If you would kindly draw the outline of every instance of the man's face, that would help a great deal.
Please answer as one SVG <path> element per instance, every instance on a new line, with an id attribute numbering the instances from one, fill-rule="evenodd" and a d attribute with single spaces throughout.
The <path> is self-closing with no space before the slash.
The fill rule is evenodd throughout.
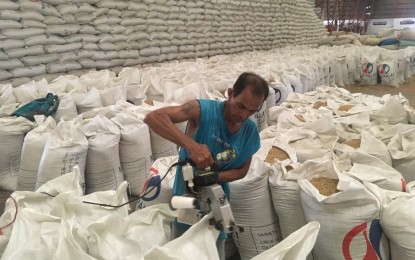
<path id="1" fill-rule="evenodd" d="M 229 89 L 228 92 L 230 108 L 230 113 L 229 117 L 232 123 L 242 123 L 246 120 L 257 111 L 260 109 L 264 101 L 263 97 L 258 97 L 253 94 L 249 86 L 248 86 L 236 97 L 233 96 L 233 89 Z"/>

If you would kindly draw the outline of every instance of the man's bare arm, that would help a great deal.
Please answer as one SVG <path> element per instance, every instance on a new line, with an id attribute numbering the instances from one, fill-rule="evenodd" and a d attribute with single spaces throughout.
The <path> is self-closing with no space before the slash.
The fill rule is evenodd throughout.
<path id="1" fill-rule="evenodd" d="M 198 168 L 205 168 L 213 164 L 213 159 L 207 146 L 199 144 L 190 137 L 182 133 L 174 124 L 187 121 L 195 127 L 199 124 L 200 110 L 200 104 L 196 99 L 185 103 L 179 106 L 172 106 L 159 109 L 151 112 L 145 117 L 144 121 L 151 129 L 164 138 L 186 149 Z"/>
<path id="2" fill-rule="evenodd" d="M 225 171 L 220 171 L 218 177 L 219 182 L 229 182 L 244 178 L 246 175 L 249 169 L 251 162 L 252 157 L 251 157 L 247 160 L 246 160 L 243 166 L 239 168 L 227 170 Z"/>

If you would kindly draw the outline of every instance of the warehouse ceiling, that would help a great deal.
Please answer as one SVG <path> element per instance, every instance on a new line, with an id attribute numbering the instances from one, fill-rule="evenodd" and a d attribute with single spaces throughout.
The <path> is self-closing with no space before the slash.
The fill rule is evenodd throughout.
<path id="1" fill-rule="evenodd" d="M 352 19 L 354 17 L 363 17 L 365 9 L 366 4 L 366 0 L 316 0 L 316 13 L 322 10 L 321 19 L 327 20 L 327 17 L 338 19 L 341 14 L 341 9 L 345 10 L 346 18 Z M 323 9 L 322 9 L 318 6 L 323 6 Z"/>
<path id="2" fill-rule="evenodd" d="M 341 19 L 342 16 L 345 16 L 346 20 L 364 19 L 365 14 L 369 14 L 371 18 L 379 19 L 384 18 L 415 18 L 415 0 L 315 0 L 316 6 L 316 12 L 318 16 L 321 11 L 321 19 L 327 20 L 327 18 L 332 19 Z M 366 11 L 370 8 L 369 12 Z"/>

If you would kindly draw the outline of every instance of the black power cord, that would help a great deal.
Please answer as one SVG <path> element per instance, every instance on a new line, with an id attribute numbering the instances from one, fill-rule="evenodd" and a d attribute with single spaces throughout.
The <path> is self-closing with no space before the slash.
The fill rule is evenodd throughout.
<path id="1" fill-rule="evenodd" d="M 106 207 L 119 208 L 124 206 L 141 198 L 146 196 L 148 194 L 165 179 L 168 173 L 173 167 L 178 166 L 183 166 L 187 164 L 187 163 L 194 164 L 192 160 L 191 159 L 187 159 L 185 160 L 179 161 L 171 165 L 166 172 L 159 182 L 150 189 L 143 194 L 135 198 L 120 205 L 114 205 L 99 203 L 92 202 L 86 201 L 82 201 L 83 203 L 88 204 L 101 206 Z M 42 193 L 52 197 L 57 197 L 46 192 L 40 192 Z"/>

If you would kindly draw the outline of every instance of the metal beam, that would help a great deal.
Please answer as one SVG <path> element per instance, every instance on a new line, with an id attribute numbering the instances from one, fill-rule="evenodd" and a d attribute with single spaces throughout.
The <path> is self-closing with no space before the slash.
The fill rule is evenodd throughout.
<path id="1" fill-rule="evenodd" d="M 351 30 L 356 33 L 359 33 L 359 29 L 361 25 L 360 12 L 359 13 L 360 9 L 359 6 L 361 6 L 361 0 L 357 0 L 357 3 L 356 3 L 354 12 L 352 20 L 352 28 Z"/>
<path id="2" fill-rule="evenodd" d="M 327 0 L 326 5 L 327 19 L 328 23 L 328 27 L 327 28 L 329 32 L 338 30 L 337 29 L 337 25 L 335 20 L 336 18 L 336 10 L 338 5 L 338 1 L 340 0 Z"/>
<path id="3" fill-rule="evenodd" d="M 316 13 L 320 20 L 321 19 L 323 18 L 323 13 L 324 7 L 326 0 L 315 0 L 315 9 Z"/>
<path id="4" fill-rule="evenodd" d="M 373 5 L 375 0 L 366 0 L 365 9 L 364 13 L 363 14 L 363 32 L 364 34 L 367 30 L 369 19 L 371 19 L 372 16 L 373 18 L 374 12 L 374 7 Z"/>
<path id="5" fill-rule="evenodd" d="M 343 28 L 347 29 L 346 20 L 347 19 L 349 20 L 348 10 L 349 8 L 349 0 L 339 0 L 338 3 L 339 22 L 339 31 L 343 30 Z"/>

